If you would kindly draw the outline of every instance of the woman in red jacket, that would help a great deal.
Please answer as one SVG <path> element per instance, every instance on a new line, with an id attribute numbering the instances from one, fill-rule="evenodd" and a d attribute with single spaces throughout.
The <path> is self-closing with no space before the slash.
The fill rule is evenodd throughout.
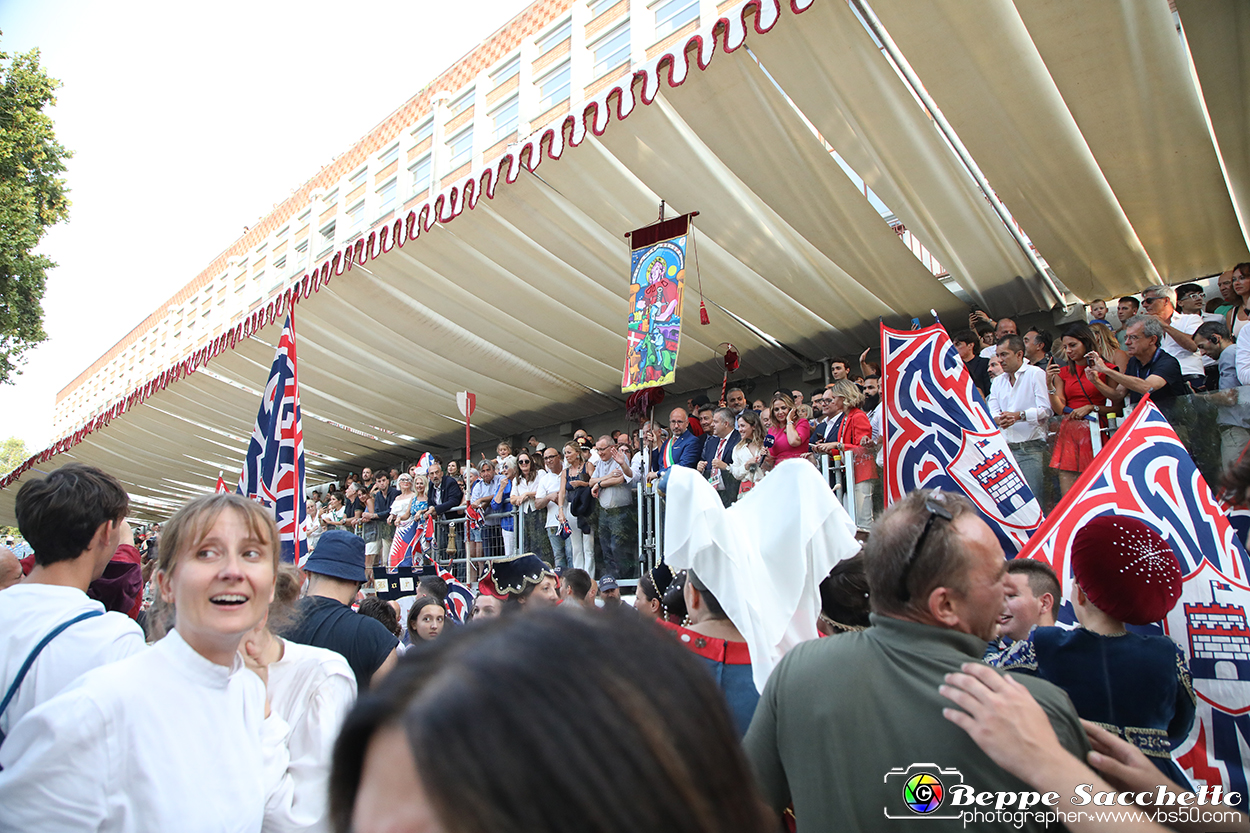
<path id="1" fill-rule="evenodd" d="M 854 461 L 854 489 L 857 526 L 866 528 L 872 524 L 873 497 L 876 469 L 874 457 L 875 449 L 871 444 L 872 430 L 868 415 L 859 407 L 864 401 L 863 393 L 855 383 L 844 379 L 835 383 L 826 392 L 833 402 L 834 419 L 839 412 L 842 417 L 833 441 L 817 446 L 817 450 L 827 453 L 852 453 Z"/>

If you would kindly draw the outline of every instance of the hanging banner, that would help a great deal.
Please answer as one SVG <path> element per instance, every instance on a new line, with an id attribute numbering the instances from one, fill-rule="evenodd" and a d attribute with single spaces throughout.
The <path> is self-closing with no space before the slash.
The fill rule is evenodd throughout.
<path id="1" fill-rule="evenodd" d="M 631 281 L 628 298 L 630 307 L 627 329 L 628 346 L 621 391 L 627 393 L 645 388 L 665 385 L 674 381 L 680 341 L 687 240 L 691 215 L 687 214 L 630 232 L 631 248 Z"/>
<path id="2" fill-rule="evenodd" d="M 1163 622 L 1163 629 L 1184 651 L 1192 674 L 1198 713 L 1190 735 L 1172 754 L 1195 786 L 1220 784 L 1225 790 L 1247 795 L 1247 772 L 1250 768 L 1250 628 L 1246 623 L 1250 602 L 1250 559 L 1222 506 L 1218 503 L 1188 452 L 1162 413 L 1148 398 L 1135 409 L 1034 536 L 1020 555 L 1050 563 L 1062 581 L 1064 599 L 1069 597 L 1073 579 L 1069 557 L 1074 535 L 1092 518 L 1106 514 L 1134 517 L 1154 528 L 1170 545 L 1184 574 L 1181 599 Z M 1075 620 L 1067 601 L 1059 618 L 1070 623 Z"/>
<path id="3" fill-rule="evenodd" d="M 937 488 L 964 494 L 974 503 L 996 534 L 1009 558 L 1024 547 L 1042 519 L 1041 507 L 1026 483 L 1007 444 L 945 330 L 939 323 L 926 328 L 908 331 L 894 330 L 882 325 L 884 484 L 886 506 L 913 490 Z"/>

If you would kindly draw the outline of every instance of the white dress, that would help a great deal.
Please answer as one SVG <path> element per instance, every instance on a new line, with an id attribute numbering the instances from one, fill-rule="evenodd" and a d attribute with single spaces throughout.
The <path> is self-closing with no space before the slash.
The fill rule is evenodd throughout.
<path id="1" fill-rule="evenodd" d="M 211 662 L 192 649 L 174 630 L 154 646 L 134 656 L 88 672 L 58 696 L 29 712 L 13 729 L 0 750 L 0 831 L 62 831 L 220 833 L 258 833 L 270 808 L 290 808 L 293 798 L 286 743 L 288 726 L 276 711 L 265 717 L 265 684 L 237 658 L 230 669 Z"/>
<path id="2" fill-rule="evenodd" d="M 143 632 L 127 615 L 116 612 L 106 612 L 100 616 L 78 622 L 63 631 L 42 650 L 0 720 L 0 730 L 7 735 L 27 712 L 58 694 L 84 673 L 146 650 Z M 0 699 L 7 692 L 21 666 L 37 643 L 59 625 L 89 611 L 103 611 L 103 605 L 77 588 L 50 585 L 22 583 L 0 591 Z"/>
<path id="3" fill-rule="evenodd" d="M 739 442 L 733 448 L 730 469 L 731 475 L 740 482 L 747 481 L 758 483 L 767 473 L 760 468 L 756 468 L 753 472 L 748 470 L 748 466 L 759 462 L 759 458 L 749 447 L 747 443 Z"/>
<path id="4" fill-rule="evenodd" d="M 332 750 L 340 728 L 357 695 L 357 685 L 354 673 L 345 659 L 334 651 L 284 640 L 283 658 L 269 666 L 269 694 L 272 712 L 278 714 L 290 728 L 288 746 L 290 754 L 289 770 L 294 791 L 289 813 L 277 813 L 273 807 L 265 823 L 265 831 L 330 831 L 327 801 Z"/>

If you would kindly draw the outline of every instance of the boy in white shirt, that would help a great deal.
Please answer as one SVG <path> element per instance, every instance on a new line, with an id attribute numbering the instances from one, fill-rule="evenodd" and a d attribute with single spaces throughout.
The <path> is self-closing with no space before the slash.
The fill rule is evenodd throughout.
<path id="1" fill-rule="evenodd" d="M 75 463 L 64 466 L 41 480 L 27 480 L 18 492 L 14 509 L 20 531 L 34 549 L 35 566 L 23 582 L 0 592 L 0 701 L 8 695 L 8 703 L 0 717 L 0 733 L 7 735 L 23 714 L 56 695 L 85 672 L 144 650 L 144 634 L 126 614 L 106 611 L 101 603 L 88 597 L 86 591 L 92 581 L 100 577 L 129 527 L 124 523 L 129 499 L 121 484 L 110 475 L 87 465 Z M 22 680 L 15 686 L 19 672 L 40 643 L 61 626 L 73 621 L 40 649 Z"/>

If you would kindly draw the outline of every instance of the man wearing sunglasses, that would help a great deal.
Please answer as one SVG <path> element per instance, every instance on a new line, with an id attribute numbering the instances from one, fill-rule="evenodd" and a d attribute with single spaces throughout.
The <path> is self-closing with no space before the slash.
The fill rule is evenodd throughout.
<path id="1" fill-rule="evenodd" d="M 1180 313 L 1176 308 L 1177 291 L 1163 284 L 1148 287 L 1142 291 L 1142 310 L 1144 314 L 1155 317 L 1161 324 L 1164 334 L 1159 346 L 1178 361 L 1186 382 L 1196 391 L 1206 390 L 1206 372 L 1193 335 L 1203 322 L 1201 315 Z"/>
<path id="2" fill-rule="evenodd" d="M 1004 608 L 1006 565 L 997 537 L 965 497 L 921 489 L 894 503 L 876 523 L 863 551 L 871 609 L 869 629 L 799 644 L 782 658 L 766 685 L 743 743 L 768 803 L 780 814 L 792 801 L 795 816 L 805 828 L 868 831 L 882 830 L 882 812 L 909 813 L 899 802 L 903 780 L 890 775 L 917 763 L 942 768 L 947 789 L 961 782 L 979 791 L 1026 791 L 1028 787 L 990 760 L 960 728 L 942 715 L 951 704 L 940 694 L 946 675 L 958 672 L 964 663 L 979 663 Z M 1018 676 L 1047 714 L 1061 744 L 1083 761 L 1090 747 L 1072 703 L 1060 689 L 1039 679 Z M 1043 830 L 1042 821 L 1029 819 L 1022 829 Z"/>

